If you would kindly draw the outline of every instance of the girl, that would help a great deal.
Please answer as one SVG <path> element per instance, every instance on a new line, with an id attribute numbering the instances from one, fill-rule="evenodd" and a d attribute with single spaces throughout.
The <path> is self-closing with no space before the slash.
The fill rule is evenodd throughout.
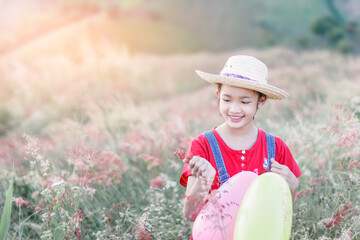
<path id="1" fill-rule="evenodd" d="M 201 71 L 196 71 L 199 76 L 209 82 L 217 85 L 216 95 L 219 101 L 219 110 L 224 119 L 224 123 L 208 132 L 200 135 L 193 140 L 188 151 L 188 156 L 192 156 L 185 159 L 183 172 L 179 181 L 186 189 L 186 196 L 183 211 L 186 218 L 191 221 L 195 220 L 199 212 L 204 205 L 209 195 L 209 191 L 216 189 L 230 177 L 242 171 L 252 171 L 259 175 L 269 171 L 279 174 L 287 181 L 294 199 L 298 184 L 297 178 L 302 174 L 287 145 L 278 137 L 274 136 L 275 148 L 275 158 L 268 159 L 268 134 L 263 130 L 256 127 L 253 120 L 258 109 L 264 106 L 268 99 L 282 99 L 288 96 L 288 93 L 267 83 L 267 67 L 262 61 L 250 56 L 240 55 L 229 58 L 220 75 L 209 74 Z M 214 148 L 218 149 L 216 154 Z M 214 154 L 217 155 L 215 160 Z"/>

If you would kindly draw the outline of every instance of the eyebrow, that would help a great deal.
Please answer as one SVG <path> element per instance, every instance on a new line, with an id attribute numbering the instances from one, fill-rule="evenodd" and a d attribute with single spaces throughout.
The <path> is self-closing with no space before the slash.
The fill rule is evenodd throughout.
<path id="1" fill-rule="evenodd" d="M 245 99 L 249 98 L 249 99 L 253 97 L 249 96 L 245 95 L 246 96 L 241 96 L 238 98 Z M 227 97 L 232 98 L 232 96 L 228 94 L 223 94 L 223 96 Z"/>

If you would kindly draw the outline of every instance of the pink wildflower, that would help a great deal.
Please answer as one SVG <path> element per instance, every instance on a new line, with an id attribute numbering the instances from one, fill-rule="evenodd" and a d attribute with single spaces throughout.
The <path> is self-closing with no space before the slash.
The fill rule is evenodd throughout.
<path id="1" fill-rule="evenodd" d="M 357 169 L 360 165 L 358 161 L 359 160 L 353 160 L 355 161 L 351 161 L 348 166 L 348 169 L 354 168 Z"/>
<path id="2" fill-rule="evenodd" d="M 106 214 L 105 215 L 106 219 L 109 225 L 110 224 L 112 223 L 112 219 L 110 215 Z"/>
<path id="3" fill-rule="evenodd" d="M 129 132 L 125 134 L 125 138 L 126 137 L 125 141 L 120 148 L 122 148 L 122 150 L 130 154 L 136 154 L 138 153 L 146 150 L 148 146 L 151 141 L 145 134 L 140 134 L 136 132 L 140 131 L 137 129 L 136 131 L 134 128 L 134 132 Z"/>
<path id="4" fill-rule="evenodd" d="M 320 170 L 323 169 L 324 165 L 325 165 L 328 163 L 328 159 L 326 158 L 324 159 L 323 159 L 319 161 L 317 166 L 319 170 L 320 168 Z"/>
<path id="5" fill-rule="evenodd" d="M 121 174 L 125 172 L 125 166 L 121 158 L 111 151 L 97 152 L 91 147 L 79 145 L 72 148 L 67 155 L 69 157 L 69 161 L 75 165 L 78 170 L 71 181 L 83 185 L 101 184 L 104 183 L 109 186 L 114 181 L 118 183 L 121 179 Z"/>
<path id="6" fill-rule="evenodd" d="M 185 150 L 181 149 L 178 149 L 178 151 L 174 152 L 173 155 L 178 156 L 179 160 L 184 160 L 186 155 Z"/>
<path id="7" fill-rule="evenodd" d="M 81 223 L 83 220 L 82 210 L 80 210 L 76 216 L 76 221 L 77 223 Z"/>
<path id="8" fill-rule="evenodd" d="M 300 198 L 304 193 L 303 191 L 299 191 L 301 192 L 296 192 L 296 199 Z"/>
<path id="9" fill-rule="evenodd" d="M 323 177 L 321 177 L 311 180 L 312 188 L 307 190 L 298 192 L 296 193 L 296 197 L 297 199 L 303 196 L 309 195 L 311 193 L 315 191 L 316 187 L 326 181 L 325 180 Z"/>
<path id="10" fill-rule="evenodd" d="M 356 132 L 354 132 L 348 135 L 342 136 L 340 140 L 338 141 L 337 146 L 339 148 L 347 147 L 351 148 L 352 147 L 358 142 L 359 138 L 359 134 Z"/>
<path id="11" fill-rule="evenodd" d="M 42 209 L 38 206 L 36 206 L 35 209 L 36 213 L 37 213 Z"/>
<path id="12" fill-rule="evenodd" d="M 136 228 L 135 226 L 135 231 L 137 232 L 136 237 L 136 239 L 141 240 L 150 240 L 152 239 L 151 236 L 145 228 L 137 226 Z"/>
<path id="13" fill-rule="evenodd" d="M 27 207 L 28 203 L 28 202 L 22 199 L 24 198 L 21 197 L 19 197 L 15 199 L 16 205 L 19 207 L 23 206 L 21 205 L 26 205 Z"/>
<path id="14" fill-rule="evenodd" d="M 156 157 L 152 156 L 148 154 L 141 154 L 139 157 L 143 159 L 147 162 L 151 162 L 150 166 L 148 167 L 151 168 L 157 166 L 160 164 L 160 159 Z"/>
<path id="15" fill-rule="evenodd" d="M 38 204 L 39 207 L 42 207 L 45 203 L 44 199 L 41 199 Z"/>
<path id="16" fill-rule="evenodd" d="M 75 234 L 77 238 L 77 240 L 81 240 L 81 229 L 78 227 L 76 227 L 75 232 Z"/>
<path id="17" fill-rule="evenodd" d="M 157 177 L 152 179 L 150 182 L 151 189 L 152 188 L 159 188 L 163 186 L 163 180 L 161 176 L 160 175 L 158 176 Z"/>
<path id="18" fill-rule="evenodd" d="M 348 214 L 352 212 L 354 213 L 358 211 L 354 208 L 354 207 L 352 203 L 347 203 L 340 212 L 338 209 L 337 211 L 333 216 L 333 217 L 330 221 L 326 222 L 324 222 L 325 227 L 327 228 L 331 228 L 335 226 L 340 226 L 341 223 L 343 218 Z"/>

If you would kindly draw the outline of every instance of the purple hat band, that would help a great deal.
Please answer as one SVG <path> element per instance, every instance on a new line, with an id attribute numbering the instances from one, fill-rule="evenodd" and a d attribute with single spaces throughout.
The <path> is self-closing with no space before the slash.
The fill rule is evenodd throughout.
<path id="1" fill-rule="evenodd" d="M 258 80 L 251 79 L 247 77 L 241 75 L 230 73 L 221 73 L 221 76 L 233 77 L 241 79 L 250 80 L 250 81 L 259 82 Z"/>

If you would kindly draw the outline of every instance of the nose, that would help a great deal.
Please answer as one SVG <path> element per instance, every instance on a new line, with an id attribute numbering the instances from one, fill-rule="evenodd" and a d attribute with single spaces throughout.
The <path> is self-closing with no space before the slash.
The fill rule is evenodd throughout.
<path id="1" fill-rule="evenodd" d="M 241 111 L 241 104 L 237 103 L 238 102 L 233 102 L 230 107 L 229 110 L 231 113 L 240 113 Z"/>

